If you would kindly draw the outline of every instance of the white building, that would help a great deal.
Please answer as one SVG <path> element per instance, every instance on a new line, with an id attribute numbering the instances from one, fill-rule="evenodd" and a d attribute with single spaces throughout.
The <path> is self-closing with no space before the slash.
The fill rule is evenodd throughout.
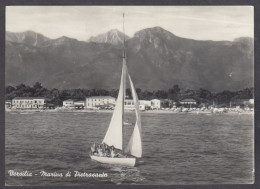
<path id="1" fill-rule="evenodd" d="M 152 101 L 151 99 L 151 109 L 160 109 L 161 107 L 161 101 L 157 99 L 153 99 Z"/>
<path id="2" fill-rule="evenodd" d="M 139 100 L 139 104 L 142 105 L 146 106 L 147 107 L 151 107 L 151 101 L 147 100 Z"/>
<path id="3" fill-rule="evenodd" d="M 185 100 L 181 100 L 180 103 L 183 107 L 190 108 L 194 107 L 197 103 L 194 99 L 183 99 Z"/>
<path id="4" fill-rule="evenodd" d="M 197 102 L 193 99 L 183 99 L 185 100 L 181 100 L 180 103 L 180 104 L 184 105 L 185 104 L 191 105 L 192 104 L 197 104 Z"/>
<path id="5" fill-rule="evenodd" d="M 74 105 L 74 101 L 72 99 L 68 99 L 68 100 L 63 101 L 63 107 L 70 107 Z"/>
<path id="6" fill-rule="evenodd" d="M 12 100 L 12 108 L 17 109 L 40 109 L 44 108 L 45 100 L 45 98 L 41 97 L 17 97 L 13 99 Z"/>
<path id="7" fill-rule="evenodd" d="M 84 109 L 85 105 L 85 101 L 75 101 L 74 104 L 74 108 L 77 109 Z"/>
<path id="8" fill-rule="evenodd" d="M 86 100 L 86 105 L 85 103 L 86 108 L 94 108 L 99 106 L 111 104 L 111 105 L 113 104 L 114 106 L 115 102 L 115 98 L 110 96 L 93 96 L 91 97 L 87 97 Z"/>
<path id="9" fill-rule="evenodd" d="M 5 111 L 7 109 L 11 109 L 12 107 L 12 101 L 11 100 L 7 100 L 6 102 L 5 100 Z"/>
<path id="10" fill-rule="evenodd" d="M 76 106 L 85 106 L 85 101 L 75 101 L 74 104 Z"/>
<path id="11" fill-rule="evenodd" d="M 145 100 L 139 100 L 139 109 L 141 110 L 145 110 L 146 108 L 150 108 L 151 106 L 151 101 Z M 134 105 L 134 101 L 131 99 L 125 99 L 125 108 L 124 106 L 125 110 L 133 110 L 135 109 Z"/>

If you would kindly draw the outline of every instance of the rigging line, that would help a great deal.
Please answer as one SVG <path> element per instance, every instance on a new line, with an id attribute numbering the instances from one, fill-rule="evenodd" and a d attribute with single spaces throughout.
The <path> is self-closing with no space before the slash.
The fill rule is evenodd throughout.
<path id="1" fill-rule="evenodd" d="M 123 48 L 124 52 L 123 53 L 123 57 L 126 58 L 125 45 L 125 32 L 124 19 L 125 14 L 123 12 Z"/>
<path id="2" fill-rule="evenodd" d="M 125 38 L 123 35 L 124 39 L 123 46 L 124 44 L 123 51 L 123 70 L 122 68 L 123 74 L 123 92 L 122 107 L 122 153 L 124 154 L 125 149 L 124 148 L 124 109 L 125 103 L 124 105 L 125 101 L 125 92 L 126 88 L 125 90 L 126 80 L 125 82 L 126 78 L 125 80 L 126 74 L 126 65 L 124 64 L 126 64 L 125 60 L 126 62 L 125 57 L 126 59 L 125 52 Z M 124 32 L 124 12 L 123 14 L 123 34 Z"/>

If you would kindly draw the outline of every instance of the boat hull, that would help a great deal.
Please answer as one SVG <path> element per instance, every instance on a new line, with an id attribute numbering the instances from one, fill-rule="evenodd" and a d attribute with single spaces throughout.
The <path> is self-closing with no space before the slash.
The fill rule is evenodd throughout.
<path id="1" fill-rule="evenodd" d="M 128 166 L 133 166 L 131 167 L 135 166 L 136 160 L 136 158 L 118 158 L 104 157 L 94 156 L 90 156 L 91 158 L 92 159 L 99 162 L 109 164 L 121 165 Z"/>

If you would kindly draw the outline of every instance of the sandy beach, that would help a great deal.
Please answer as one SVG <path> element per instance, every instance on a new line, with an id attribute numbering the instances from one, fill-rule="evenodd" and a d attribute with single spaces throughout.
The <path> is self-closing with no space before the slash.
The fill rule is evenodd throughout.
<path id="1" fill-rule="evenodd" d="M 48 110 L 9 110 L 5 112 L 8 112 L 25 114 L 36 113 L 49 112 L 58 113 L 56 112 L 65 113 L 111 113 L 114 111 L 112 110 L 92 110 L 88 109 L 80 110 L 75 110 L 57 109 L 52 109 Z M 212 113 L 212 111 L 211 110 L 199 111 L 194 110 L 194 111 L 183 112 L 170 110 L 144 110 L 146 111 L 141 111 L 141 113 L 150 114 L 254 114 L 254 111 L 241 111 L 243 112 L 228 111 L 224 113 Z M 131 111 L 127 110 L 124 112 L 133 112 L 135 111 Z"/>

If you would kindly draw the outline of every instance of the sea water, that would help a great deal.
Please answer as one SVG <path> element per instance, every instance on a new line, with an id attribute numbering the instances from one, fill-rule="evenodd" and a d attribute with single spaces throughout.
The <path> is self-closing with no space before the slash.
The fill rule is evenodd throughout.
<path id="1" fill-rule="evenodd" d="M 186 184 L 229 184 L 254 183 L 254 154 L 253 143 L 254 139 L 253 116 L 237 114 L 200 114 L 178 113 L 161 114 L 151 113 L 142 113 L 142 131 L 143 157 L 139 159 L 136 167 L 126 167 L 103 164 L 90 160 L 89 153 L 91 144 L 95 142 L 102 142 L 108 127 L 112 114 L 111 112 L 103 113 L 99 112 L 71 113 L 36 112 L 32 114 L 6 113 L 5 136 L 5 185 L 62 185 L 114 184 L 161 185 Z M 124 145 L 128 142 L 134 126 L 128 125 L 124 127 Z M 131 122 L 135 123 L 135 113 L 126 113 L 125 117 Z M 26 173 L 31 173 L 31 176 L 25 176 Z M 11 175 L 10 173 L 21 175 Z"/>

